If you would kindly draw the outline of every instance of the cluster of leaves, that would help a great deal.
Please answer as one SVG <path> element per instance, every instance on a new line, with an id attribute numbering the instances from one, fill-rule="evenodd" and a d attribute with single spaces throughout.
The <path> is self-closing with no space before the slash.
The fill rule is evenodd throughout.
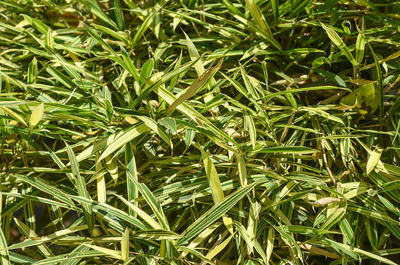
<path id="1" fill-rule="evenodd" d="M 398 85 L 400 81 L 400 2 L 385 0 L 324 1 L 314 0 L 164 0 L 158 1 L 96 0 L 2 0 L 0 4 L 0 223 L 0 264 L 7 264 L 295 264 L 395 264 L 400 258 L 400 101 Z"/>

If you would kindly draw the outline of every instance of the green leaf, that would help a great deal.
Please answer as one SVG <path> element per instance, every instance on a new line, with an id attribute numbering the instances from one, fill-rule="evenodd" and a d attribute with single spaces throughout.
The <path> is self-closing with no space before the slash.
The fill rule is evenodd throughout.
<path id="1" fill-rule="evenodd" d="M 371 83 L 372 84 L 363 85 L 359 87 L 352 92 L 341 99 L 340 103 L 344 105 L 352 106 L 356 107 L 362 113 L 367 113 L 371 114 L 376 111 L 379 105 L 378 97 L 375 84 Z"/>
<path id="2" fill-rule="evenodd" d="M 157 199 L 154 195 L 148 188 L 145 184 L 139 182 L 134 178 L 130 178 L 131 181 L 135 183 L 136 187 L 142 196 L 143 198 L 150 207 L 157 218 L 160 224 L 163 229 L 170 230 L 169 226 L 168 221 L 160 204 L 157 200 Z M 144 212 L 140 212 L 136 211 L 136 212 L 140 217 L 141 213 L 146 222 L 149 221 L 153 227 L 155 227 L 153 226 L 159 227 L 159 225 L 150 220 L 147 215 L 144 214 Z M 133 210 L 138 209 L 132 204 L 133 205 L 128 204 Z"/>
<path id="3" fill-rule="evenodd" d="M 113 2 L 115 18 L 116 18 L 116 22 L 118 26 L 119 30 L 125 30 L 125 21 L 123 13 L 120 2 L 120 0 L 114 0 Z"/>
<path id="4" fill-rule="evenodd" d="M 27 238 L 22 242 L 14 244 L 10 246 L 9 245 L 9 250 L 11 250 L 29 247 L 40 245 L 53 240 L 64 237 L 67 235 L 88 229 L 88 225 L 82 225 L 80 226 L 75 226 L 60 230 L 54 233 L 34 239 Z"/>
<path id="5" fill-rule="evenodd" d="M 118 28 L 115 22 L 104 13 L 98 4 L 97 1 L 91 0 L 78 0 L 81 2 L 86 6 L 89 8 L 90 12 L 91 12 L 101 20 L 109 26 L 110 26 L 114 29 L 117 30 Z"/>
<path id="6" fill-rule="evenodd" d="M 97 161 L 97 163 L 98 163 L 105 158 L 110 155 L 114 152 L 122 147 L 136 137 L 137 137 L 146 132 L 148 132 L 148 128 L 145 124 L 141 123 L 123 131 L 122 133 L 117 135 L 117 136 L 111 144 L 107 146 Z"/>
<path id="7" fill-rule="evenodd" d="M 233 237 L 233 235 L 229 236 L 229 237 L 219 244 L 214 248 L 209 251 L 205 257 L 209 260 L 213 258 L 217 255 L 222 251 L 224 250 L 224 249 L 230 242 Z"/>
<path id="8" fill-rule="evenodd" d="M 256 129 L 254 121 L 251 115 L 245 115 L 245 129 L 249 132 L 250 140 L 252 144 L 253 149 L 255 148 L 257 139 Z"/>
<path id="9" fill-rule="evenodd" d="M 258 26 L 258 27 L 269 42 L 279 50 L 281 50 L 281 47 L 279 43 L 275 40 L 269 27 L 263 15 L 257 5 L 257 2 L 254 0 L 246 0 L 246 6 L 247 8 L 250 12 L 252 16 L 255 20 Z"/>
<path id="10" fill-rule="evenodd" d="M 143 65 L 140 73 L 140 77 L 144 80 L 148 79 L 150 77 L 154 67 L 154 63 L 153 59 L 148 59 Z"/>
<path id="11" fill-rule="evenodd" d="M 39 122 L 42 118 L 44 113 L 44 104 L 42 103 L 32 109 L 31 115 L 29 121 L 29 126 L 30 128 L 34 128 Z"/>
<path id="12" fill-rule="evenodd" d="M 36 57 L 34 57 L 29 65 L 28 70 L 28 81 L 27 79 L 28 84 L 33 84 L 35 83 L 37 78 L 38 72 L 37 60 Z"/>
<path id="13" fill-rule="evenodd" d="M 378 149 L 380 148 L 376 149 L 370 153 L 370 155 L 368 159 L 366 167 L 366 171 L 367 175 L 369 175 L 371 171 L 375 169 L 380 160 L 380 158 L 382 154 L 383 149 Z"/>
<path id="14" fill-rule="evenodd" d="M 277 20 L 279 19 L 279 0 L 271 0 L 271 5 L 274 16 L 274 19 Z"/>
<path id="15" fill-rule="evenodd" d="M 300 146 L 277 146 L 275 147 L 263 147 L 262 149 L 258 150 L 254 150 L 254 152 L 263 153 L 278 153 L 297 154 L 312 154 L 316 152 L 318 152 L 319 151 L 308 147 Z"/>
<path id="16" fill-rule="evenodd" d="M 137 206 L 128 201 L 121 196 L 117 195 L 114 196 L 116 196 L 125 204 L 136 214 L 141 218 L 154 229 L 163 229 L 163 227 L 155 220 L 152 217 L 142 210 Z"/>
<path id="17" fill-rule="evenodd" d="M 209 154 L 199 147 L 200 151 L 201 151 L 204 165 L 207 177 L 212 194 L 214 202 L 214 203 L 218 203 L 222 201 L 224 199 L 224 195 L 220 181 L 219 177 L 213 162 L 212 161 Z"/>
<path id="18" fill-rule="evenodd" d="M 51 184 L 53 183 L 48 183 L 39 179 L 40 178 L 34 178 L 26 175 L 18 174 L 13 174 L 13 178 L 16 180 L 22 181 L 52 196 L 56 199 L 68 205 L 72 208 L 75 209 L 75 205 L 73 201 L 71 200 L 70 195 L 66 193 L 55 185 Z"/>
<path id="19" fill-rule="evenodd" d="M 171 139 L 163 129 L 153 120 L 147 117 L 143 116 L 135 116 L 139 119 L 143 121 L 146 126 L 154 132 L 158 134 L 162 140 L 166 142 L 171 148 L 173 148 L 173 144 Z"/>
<path id="20" fill-rule="evenodd" d="M 90 195 L 87 189 L 86 184 L 85 178 L 81 175 L 79 169 L 79 165 L 75 155 L 71 147 L 66 143 L 65 142 L 67 150 L 69 159 L 71 164 L 72 173 L 74 176 L 76 180 L 75 184 L 79 195 L 85 198 L 90 199 L 91 199 Z M 87 204 L 83 204 L 83 209 L 86 221 L 90 231 L 92 233 L 94 226 L 94 217 L 91 206 Z"/>
<path id="21" fill-rule="evenodd" d="M 320 23 L 322 27 L 326 32 L 328 36 L 331 40 L 339 49 L 346 57 L 353 66 L 355 66 L 358 64 L 357 63 L 350 51 L 338 34 L 337 34 L 335 30 L 327 26 L 322 23 Z"/>
<path id="22" fill-rule="evenodd" d="M 125 146 L 125 159 L 126 175 L 127 189 L 126 187 L 128 201 L 132 201 L 136 199 L 138 196 L 138 190 L 135 183 L 135 179 L 136 181 L 138 180 L 138 176 L 135 157 L 133 153 L 132 146 L 130 142 L 128 142 Z M 136 217 L 135 212 L 131 209 L 129 209 L 129 214 L 135 217 Z M 134 202 L 133 205 L 134 203 L 137 207 L 137 203 Z"/>
<path id="23" fill-rule="evenodd" d="M 22 15 L 26 21 L 30 24 L 37 30 L 41 33 L 41 34 L 46 35 L 49 29 L 49 28 L 46 24 L 39 20 L 24 14 L 22 14 Z"/>
<path id="24" fill-rule="evenodd" d="M 189 52 L 190 58 L 192 61 L 196 61 L 196 63 L 194 65 L 195 68 L 198 76 L 200 77 L 204 74 L 205 70 L 203 63 L 201 60 L 200 56 L 195 46 L 192 41 L 186 33 L 184 32 L 185 37 L 186 39 L 187 47 Z"/>
<path id="25" fill-rule="evenodd" d="M 121 258 L 123 261 L 127 261 L 129 257 L 129 230 L 130 229 L 126 228 L 124 234 L 122 235 L 121 244 Z"/>
<path id="26" fill-rule="evenodd" d="M 95 245 L 83 244 L 86 246 L 93 249 L 103 253 L 108 256 L 113 257 L 111 258 L 122 260 L 122 257 L 120 251 L 114 250 L 108 248 L 100 247 Z"/>
<path id="27" fill-rule="evenodd" d="M 228 196 L 222 201 L 217 204 L 211 208 L 199 218 L 192 224 L 183 232 L 183 236 L 178 242 L 178 244 L 185 244 L 191 239 L 196 236 L 209 226 L 213 224 L 216 220 L 220 218 L 227 212 L 247 194 L 258 184 L 256 183 L 252 183 L 240 189 Z"/>
<path id="28" fill-rule="evenodd" d="M 202 74 L 199 78 L 194 81 L 190 87 L 171 104 L 167 110 L 166 116 L 167 115 L 168 115 L 174 111 L 177 106 L 194 95 L 203 87 L 214 74 L 218 71 L 222 64 L 223 60 L 222 58 L 215 67 L 210 68 Z"/>
<path id="29" fill-rule="evenodd" d="M 4 230 L 0 229 L 0 253 L 1 257 L 0 258 L 1 264 L 7 265 L 11 265 L 9 253 L 7 243 L 3 233 L 3 231 Z"/>
<path id="30" fill-rule="evenodd" d="M 132 43 L 134 45 L 136 45 L 140 39 L 141 38 L 152 23 L 154 18 L 154 13 L 150 13 L 152 14 L 148 15 L 139 28 L 133 38 Z"/>
<path id="31" fill-rule="evenodd" d="M 334 211 L 328 218 L 325 222 L 325 223 L 321 225 L 320 229 L 323 230 L 328 230 L 342 219 L 346 212 L 346 209 L 342 208 L 338 208 L 334 210 Z"/>
<path id="32" fill-rule="evenodd" d="M 365 45 L 366 43 L 362 34 L 360 32 L 357 37 L 356 44 L 356 61 L 359 66 L 361 64 L 364 57 L 365 49 Z"/>

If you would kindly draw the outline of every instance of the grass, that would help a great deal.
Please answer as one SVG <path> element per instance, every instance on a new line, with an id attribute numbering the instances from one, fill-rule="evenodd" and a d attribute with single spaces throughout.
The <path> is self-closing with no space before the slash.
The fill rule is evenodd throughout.
<path id="1" fill-rule="evenodd" d="M 223 0 L 104 1 L 84 0 L 59 1 L 53 0 L 36 1 L 4 0 L 0 3 L 0 177 L 1 199 L 0 264 L 216 264 L 220 265 L 301 264 L 398 264 L 400 260 L 400 96 L 399 26 L 400 2 L 392 1 Z"/>

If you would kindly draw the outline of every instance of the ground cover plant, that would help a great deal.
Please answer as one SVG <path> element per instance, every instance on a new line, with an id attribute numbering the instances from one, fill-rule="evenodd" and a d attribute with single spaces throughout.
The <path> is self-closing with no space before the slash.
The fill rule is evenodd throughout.
<path id="1" fill-rule="evenodd" d="M 0 178 L 1 197 L 0 264 L 247 264 L 400 264 L 400 96 L 400 2 L 381 0 L 328 1 L 308 0 L 173 0 L 151 1 L 114 0 L 110 1 L 4 0 L 0 2 Z"/>

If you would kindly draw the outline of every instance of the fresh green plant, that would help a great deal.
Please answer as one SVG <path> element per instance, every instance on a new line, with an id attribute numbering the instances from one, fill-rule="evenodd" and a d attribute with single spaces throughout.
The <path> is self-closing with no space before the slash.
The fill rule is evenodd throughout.
<path id="1" fill-rule="evenodd" d="M 0 224 L 0 264 L 246 264 L 397 264 L 400 260 L 400 99 L 399 95 L 400 73 L 400 2 L 384 0 L 325 1 L 297 0 L 220 0 L 103 1 L 87 0 L 2 0 L 0 4 Z"/>

